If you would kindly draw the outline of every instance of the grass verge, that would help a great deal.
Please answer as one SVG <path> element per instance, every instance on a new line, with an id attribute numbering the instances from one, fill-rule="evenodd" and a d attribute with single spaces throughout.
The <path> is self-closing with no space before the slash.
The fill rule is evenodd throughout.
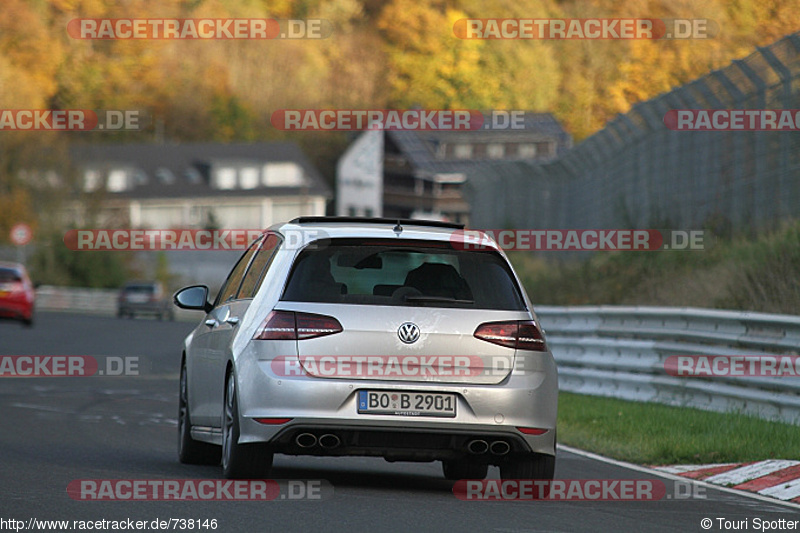
<path id="1" fill-rule="evenodd" d="M 800 427 L 735 413 L 717 413 L 695 409 L 629 401 L 561 392 L 559 396 L 558 439 L 561 443 L 617 459 L 646 465 L 700 464 L 755 461 L 775 458 L 784 459 L 800 459 Z"/>

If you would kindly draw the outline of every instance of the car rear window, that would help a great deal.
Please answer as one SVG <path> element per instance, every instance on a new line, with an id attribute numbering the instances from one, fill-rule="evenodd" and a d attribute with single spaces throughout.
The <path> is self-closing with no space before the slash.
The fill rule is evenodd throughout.
<path id="1" fill-rule="evenodd" d="M 0 268 L 0 282 L 15 282 L 22 281 L 20 273 L 13 269 L 7 268 Z"/>
<path id="2" fill-rule="evenodd" d="M 347 239 L 327 241 L 307 248 L 297 256 L 282 299 L 286 301 L 431 307 L 450 307 L 501 310 L 525 310 L 525 305 L 521 293 L 506 261 L 495 251 L 467 251 L 453 249 L 449 244 L 426 241 L 404 241 L 395 244 L 390 241 L 356 240 Z"/>

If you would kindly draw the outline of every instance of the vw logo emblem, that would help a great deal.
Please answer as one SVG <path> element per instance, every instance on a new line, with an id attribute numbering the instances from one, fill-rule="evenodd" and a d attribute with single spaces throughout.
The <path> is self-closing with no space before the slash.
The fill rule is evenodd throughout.
<path id="1" fill-rule="evenodd" d="M 420 335 L 420 331 L 418 326 L 411 322 L 406 322 L 399 327 L 398 332 L 398 336 L 401 341 L 406 344 L 411 344 L 415 342 L 419 339 Z"/>

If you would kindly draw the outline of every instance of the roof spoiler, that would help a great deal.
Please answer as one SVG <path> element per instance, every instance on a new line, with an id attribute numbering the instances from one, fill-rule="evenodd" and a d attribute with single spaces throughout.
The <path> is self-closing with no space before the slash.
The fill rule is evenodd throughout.
<path id="1" fill-rule="evenodd" d="M 380 217 L 329 216 L 305 216 L 293 219 L 289 223 L 298 224 L 340 223 L 377 224 L 404 225 L 422 226 L 455 229 L 464 229 L 464 224 L 441 221 Z"/>

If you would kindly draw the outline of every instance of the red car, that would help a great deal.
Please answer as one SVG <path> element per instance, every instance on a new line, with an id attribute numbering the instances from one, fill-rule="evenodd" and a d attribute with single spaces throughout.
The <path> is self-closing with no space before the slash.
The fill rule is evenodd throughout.
<path id="1" fill-rule="evenodd" d="M 18 320 L 29 327 L 33 325 L 33 315 L 35 295 L 33 286 L 23 264 L 7 262 L 0 262 L 0 318 Z"/>

